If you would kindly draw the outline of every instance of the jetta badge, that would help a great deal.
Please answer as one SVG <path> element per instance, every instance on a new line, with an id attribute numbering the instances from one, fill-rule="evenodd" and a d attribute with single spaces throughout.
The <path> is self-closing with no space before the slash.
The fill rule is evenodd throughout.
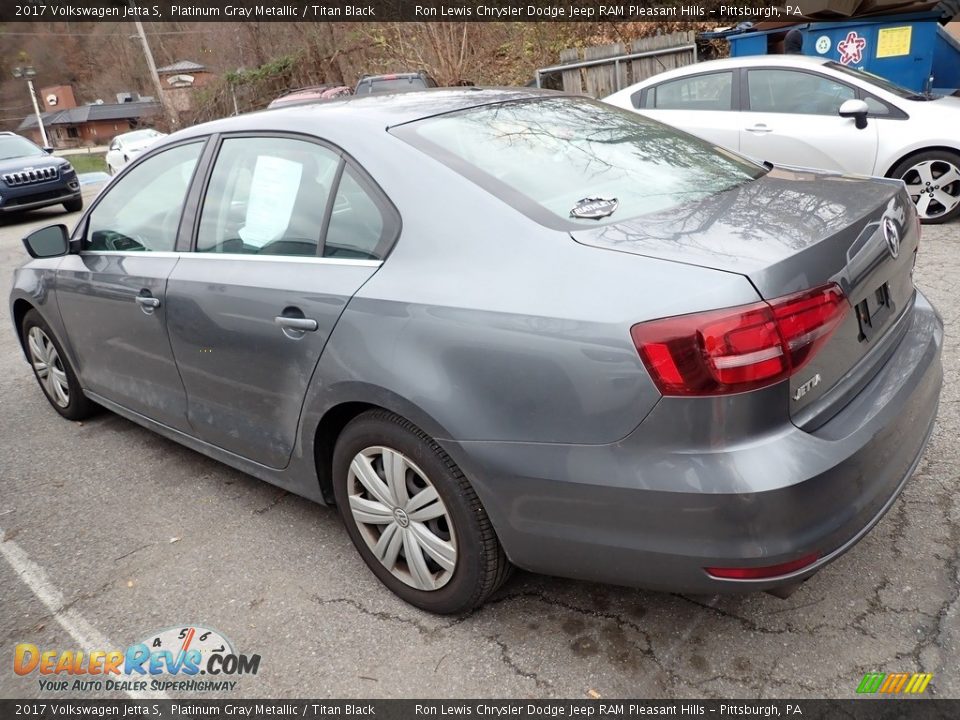
<path id="1" fill-rule="evenodd" d="M 821 382 L 821 377 L 819 373 L 817 373 L 809 380 L 795 389 L 793 396 L 793 400 L 798 401 Z"/>
<path id="2" fill-rule="evenodd" d="M 881 224 L 884 237 L 891 256 L 895 259 L 899 256 L 901 238 L 899 229 L 893 219 L 889 217 L 884 217 Z"/>

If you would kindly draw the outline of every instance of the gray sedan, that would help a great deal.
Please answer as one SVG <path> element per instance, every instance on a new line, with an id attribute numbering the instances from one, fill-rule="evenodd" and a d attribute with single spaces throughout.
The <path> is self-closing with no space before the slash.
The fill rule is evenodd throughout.
<path id="1" fill-rule="evenodd" d="M 215 459 L 321 503 L 335 504 L 360 555 L 381 581 L 404 600 L 432 612 L 459 613 L 480 605 L 504 583 L 513 567 L 582 579 L 690 592 L 789 591 L 858 542 L 891 507 L 918 462 L 934 422 L 941 385 L 942 321 L 911 280 L 920 235 L 916 211 L 902 183 L 757 164 L 647 118 L 588 100 L 538 91 L 469 89 L 354 98 L 230 118 L 176 132 L 129 165 L 95 201 L 72 232 L 54 225 L 24 239 L 32 260 L 17 271 L 10 300 L 17 336 L 53 409 L 73 421 L 103 407 Z"/>

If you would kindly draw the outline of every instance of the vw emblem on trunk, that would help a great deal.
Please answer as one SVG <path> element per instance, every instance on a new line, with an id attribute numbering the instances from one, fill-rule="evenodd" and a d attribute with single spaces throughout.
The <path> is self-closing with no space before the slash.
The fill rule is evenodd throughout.
<path id="1" fill-rule="evenodd" d="M 895 222 L 890 217 L 884 217 L 882 221 L 882 231 L 889 251 L 894 260 L 899 256 L 901 238 L 900 237 L 900 232 Z"/>

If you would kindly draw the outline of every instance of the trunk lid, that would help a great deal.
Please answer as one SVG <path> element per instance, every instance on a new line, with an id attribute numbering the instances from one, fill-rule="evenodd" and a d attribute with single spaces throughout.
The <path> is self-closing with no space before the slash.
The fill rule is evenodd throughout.
<path id="1" fill-rule="evenodd" d="M 850 305 L 844 320 L 820 352 L 790 380 L 790 413 L 795 424 L 811 430 L 827 421 L 868 382 L 890 354 L 905 326 L 905 313 L 913 303 L 912 271 L 919 235 L 915 209 L 899 180 L 872 179 L 778 167 L 759 179 L 690 205 L 610 225 L 573 231 L 571 235 L 580 244 L 716 269 L 746 276 L 764 299 L 772 299 L 834 281 L 841 287 Z"/>

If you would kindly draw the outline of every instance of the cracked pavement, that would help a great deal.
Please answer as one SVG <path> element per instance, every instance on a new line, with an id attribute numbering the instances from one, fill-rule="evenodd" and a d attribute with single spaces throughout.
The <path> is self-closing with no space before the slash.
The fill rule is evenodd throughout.
<path id="1" fill-rule="evenodd" d="M 242 679 L 233 697 L 549 697 L 625 696 L 655 698 L 720 697 L 851 697 L 864 672 L 933 671 L 928 695 L 960 698 L 960 445 L 960 223 L 925 227 L 916 280 L 946 318 L 945 383 L 937 425 L 919 469 L 892 510 L 864 541 L 785 600 L 763 594 L 717 597 L 671 595 L 518 573 L 486 607 L 465 618 L 440 618 L 414 610 L 383 589 L 358 557 L 334 512 L 225 467 L 107 412 L 83 423 L 68 423 L 50 410 L 22 357 L 10 327 L 6 302 L 13 268 L 27 259 L 19 239 L 27 229 L 66 219 L 54 209 L 0 222 L 0 529 L 43 570 L 71 608 L 119 649 L 157 629 L 194 622 L 221 630 L 241 652 L 262 655 L 260 674 Z M 41 696 L 35 677 L 19 678 L 9 670 L 14 644 L 29 641 L 46 648 L 73 649 L 77 645 L 6 561 L 0 560 L 0 698 Z"/>

